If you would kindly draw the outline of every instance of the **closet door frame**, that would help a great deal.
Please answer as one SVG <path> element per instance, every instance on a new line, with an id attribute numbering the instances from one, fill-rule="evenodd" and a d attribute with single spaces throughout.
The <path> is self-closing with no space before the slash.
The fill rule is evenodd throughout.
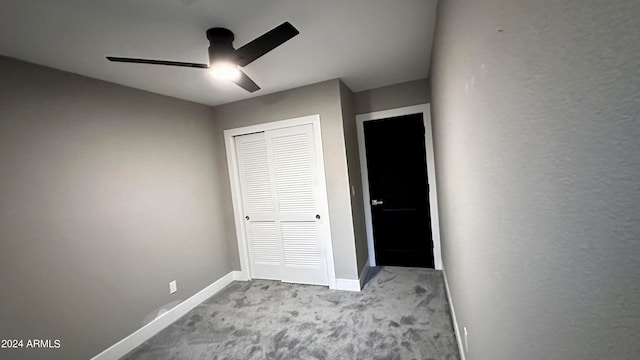
<path id="1" fill-rule="evenodd" d="M 324 243 L 329 288 L 336 289 L 336 282 L 335 271 L 328 206 L 327 191 L 319 114 L 307 116 L 237 128 L 225 130 L 224 134 L 228 168 L 230 180 L 233 210 L 237 237 L 238 248 L 241 270 L 237 280 L 250 280 L 252 276 L 248 242 L 245 225 L 237 155 L 236 150 L 235 137 L 248 134 L 302 125 L 311 124 L 313 129 L 315 151 L 318 164 L 318 173 L 320 189 L 319 213 L 321 217 L 319 224 L 320 237 Z"/>

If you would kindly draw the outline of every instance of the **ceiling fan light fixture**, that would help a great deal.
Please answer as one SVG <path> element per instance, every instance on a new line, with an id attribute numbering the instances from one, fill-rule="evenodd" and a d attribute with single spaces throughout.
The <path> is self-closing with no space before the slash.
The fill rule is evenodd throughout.
<path id="1" fill-rule="evenodd" d="M 219 61 L 212 64 L 209 69 L 209 73 L 216 79 L 229 80 L 233 81 L 237 80 L 241 77 L 241 73 L 237 65 L 227 61 Z"/>
<path id="2" fill-rule="evenodd" d="M 261 89 L 251 78 L 241 71 L 239 67 L 244 67 L 261 57 L 300 33 L 289 21 L 284 23 L 256 38 L 238 49 L 233 47 L 234 33 L 225 28 L 216 27 L 208 29 L 206 33 L 209 44 L 208 52 L 209 56 L 209 64 L 162 60 L 106 56 L 107 60 L 114 62 L 159 65 L 208 69 L 211 76 L 220 79 L 229 80 L 249 92 L 254 92 Z"/>

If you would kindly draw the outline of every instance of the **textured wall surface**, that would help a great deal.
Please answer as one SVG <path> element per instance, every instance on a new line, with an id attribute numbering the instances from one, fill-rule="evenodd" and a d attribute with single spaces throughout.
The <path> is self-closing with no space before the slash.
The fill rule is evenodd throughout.
<path id="1" fill-rule="evenodd" d="M 358 279 L 356 261 L 354 231 L 352 221 L 347 163 L 340 99 L 339 80 L 330 80 L 324 82 L 286 91 L 219 106 L 214 108 L 215 123 L 217 128 L 216 151 L 220 165 L 220 179 L 224 189 L 228 189 L 222 200 L 225 210 L 225 223 L 227 236 L 232 239 L 230 255 L 235 262 L 235 268 L 240 269 L 238 254 L 226 154 L 224 145 L 223 130 L 311 115 L 320 114 L 321 127 L 331 231 L 336 273 L 337 278 Z"/>
<path id="2" fill-rule="evenodd" d="M 347 158 L 349 182 L 351 189 L 351 209 L 355 239 L 358 272 L 361 273 L 363 268 L 369 257 L 365 225 L 364 209 L 359 151 L 354 106 L 354 94 L 347 86 L 340 82 L 340 96 L 346 152 Z"/>
<path id="3" fill-rule="evenodd" d="M 360 114 L 422 104 L 431 102 L 429 78 L 427 78 L 400 83 L 355 93 L 354 102 L 355 100 L 355 113 Z"/>
<path id="4" fill-rule="evenodd" d="M 640 1 L 554 0 L 532 1 L 486 0 L 448 0 L 440 2 L 432 72 L 435 143 L 444 261 L 459 326 L 468 328 L 469 358 L 473 360 L 608 359 L 630 360 L 640 358 L 640 29 Z"/>
<path id="5" fill-rule="evenodd" d="M 207 286 L 232 270 L 222 229 L 214 129 L 211 108 L 0 57 L 0 282 L 1 286 L 0 339 L 60 339 L 61 349 L 0 350 L 1 359 L 88 359 L 132 333 L 154 317 L 160 308 L 169 308 Z M 179 292 L 169 296 L 168 283 L 177 279 Z"/>

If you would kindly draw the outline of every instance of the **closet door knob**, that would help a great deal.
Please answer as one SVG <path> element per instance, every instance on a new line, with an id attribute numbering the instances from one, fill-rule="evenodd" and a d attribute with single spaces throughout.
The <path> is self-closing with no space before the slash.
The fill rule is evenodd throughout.
<path id="1" fill-rule="evenodd" d="M 245 219 L 248 220 L 251 218 L 249 216 L 245 216 Z"/>
<path id="2" fill-rule="evenodd" d="M 318 214 L 316 214 L 315 217 L 316 219 L 320 219 L 322 217 Z"/>

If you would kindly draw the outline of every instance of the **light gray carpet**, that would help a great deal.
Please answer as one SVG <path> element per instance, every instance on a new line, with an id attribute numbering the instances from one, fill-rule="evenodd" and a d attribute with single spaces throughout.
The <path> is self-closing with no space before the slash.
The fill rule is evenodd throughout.
<path id="1" fill-rule="evenodd" d="M 197 359 L 279 359 L 283 360 L 314 359 L 367 359 L 416 359 L 453 360 L 459 357 L 441 272 L 427 269 L 386 267 L 374 268 L 362 293 L 330 290 L 326 287 L 290 284 L 275 281 L 257 280 L 233 283 L 126 356 L 126 360 Z"/>

